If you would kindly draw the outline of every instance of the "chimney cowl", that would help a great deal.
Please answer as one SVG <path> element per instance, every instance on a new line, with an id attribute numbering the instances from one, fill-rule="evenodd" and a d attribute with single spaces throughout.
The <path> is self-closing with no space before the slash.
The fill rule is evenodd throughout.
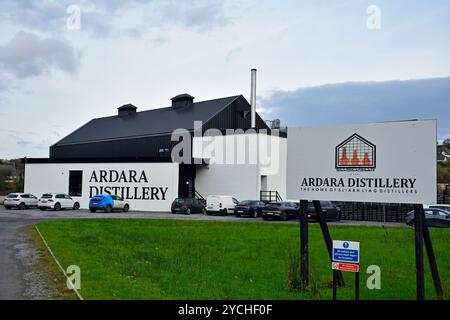
<path id="1" fill-rule="evenodd" d="M 118 116 L 120 117 L 124 117 L 135 114 L 137 111 L 137 107 L 131 104 L 127 104 L 118 108 Z"/>
<path id="2" fill-rule="evenodd" d="M 171 98 L 173 108 L 181 108 L 188 107 L 192 105 L 194 100 L 194 97 L 186 93 L 184 93 Z"/>

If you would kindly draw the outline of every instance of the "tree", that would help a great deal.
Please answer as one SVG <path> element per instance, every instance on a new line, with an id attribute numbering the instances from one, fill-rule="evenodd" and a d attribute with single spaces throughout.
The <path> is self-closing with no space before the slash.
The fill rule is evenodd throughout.
<path id="1" fill-rule="evenodd" d="M 448 148 L 450 148 L 450 138 L 448 138 L 443 141 L 443 145 L 447 147 Z"/>

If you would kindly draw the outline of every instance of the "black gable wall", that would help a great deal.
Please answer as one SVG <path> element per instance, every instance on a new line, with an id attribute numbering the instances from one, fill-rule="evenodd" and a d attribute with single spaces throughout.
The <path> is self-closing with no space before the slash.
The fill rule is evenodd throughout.
<path id="1" fill-rule="evenodd" d="M 213 128 L 218 129 L 224 132 L 227 129 L 240 129 L 247 130 L 251 128 L 251 106 L 242 95 L 240 98 L 236 100 L 226 108 L 220 112 L 207 122 L 204 126 L 204 130 Z M 257 115 L 256 127 L 259 129 L 268 129 L 266 123 Z"/>

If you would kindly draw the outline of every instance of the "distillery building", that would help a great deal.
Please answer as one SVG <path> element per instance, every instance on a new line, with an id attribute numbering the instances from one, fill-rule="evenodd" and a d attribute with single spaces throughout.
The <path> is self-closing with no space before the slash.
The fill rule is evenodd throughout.
<path id="1" fill-rule="evenodd" d="M 190 197 L 205 198 L 210 195 L 230 195 L 240 200 L 268 197 L 286 198 L 286 134 L 268 125 L 255 111 L 255 92 L 251 91 L 253 104 L 240 95 L 197 102 L 189 93 L 174 96 L 169 107 L 141 111 L 135 106 L 130 104 L 119 107 L 115 115 L 91 120 L 50 147 L 48 159 L 25 159 L 25 192 L 39 195 L 49 192 L 59 192 L 66 193 L 79 202 L 82 208 L 87 208 L 89 200 L 94 194 L 107 193 L 121 196 L 129 201 L 133 210 L 170 211 L 171 202 L 178 197 Z"/>

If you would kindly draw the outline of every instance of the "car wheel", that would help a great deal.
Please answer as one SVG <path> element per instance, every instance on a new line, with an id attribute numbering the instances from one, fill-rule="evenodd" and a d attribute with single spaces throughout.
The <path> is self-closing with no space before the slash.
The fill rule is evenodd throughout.
<path id="1" fill-rule="evenodd" d="M 265 220 L 268 220 L 268 217 L 264 215 L 261 217 Z"/>
<path id="2" fill-rule="evenodd" d="M 187 208 L 186 213 L 188 215 L 192 214 L 191 213 L 191 209 L 189 208 Z"/>
<path id="3" fill-rule="evenodd" d="M 227 209 L 223 209 L 222 213 L 223 215 L 227 215 L 228 213 Z"/>
<path id="4" fill-rule="evenodd" d="M 19 210 L 25 210 L 26 208 L 26 207 L 25 203 L 20 203 L 18 207 Z"/>
<path id="5" fill-rule="evenodd" d="M 123 209 L 123 212 L 128 212 L 129 210 L 129 206 L 130 205 L 126 204 Z"/>
<path id="6" fill-rule="evenodd" d="M 54 206 L 54 210 L 56 211 L 60 211 L 61 210 L 61 206 L 60 203 L 56 203 Z"/>
<path id="7" fill-rule="evenodd" d="M 241 217 L 241 214 L 240 213 L 236 213 L 235 216 L 237 217 Z"/>
<path id="8" fill-rule="evenodd" d="M 73 210 L 79 210 L 80 208 L 80 204 L 77 202 L 75 202 L 73 206 Z"/>
<path id="9" fill-rule="evenodd" d="M 10 210 L 12 208 L 8 206 L 5 206 L 6 211 L 7 210 Z"/>
<path id="10" fill-rule="evenodd" d="M 46 211 L 46 208 L 40 208 L 41 211 Z"/>
<path id="11" fill-rule="evenodd" d="M 105 211 L 107 212 L 105 213 L 112 213 L 113 209 L 112 211 L 112 207 L 113 206 L 109 205 L 107 206 Z"/>
<path id="12" fill-rule="evenodd" d="M 207 211 L 206 210 L 206 215 L 210 216 L 212 213 Z"/>
<path id="13" fill-rule="evenodd" d="M 173 210 L 171 210 L 171 213 L 173 214 L 177 213 Z"/>
<path id="14" fill-rule="evenodd" d="M 97 212 L 96 211 L 96 209 L 94 209 L 90 208 L 90 212 L 93 213 Z"/>

